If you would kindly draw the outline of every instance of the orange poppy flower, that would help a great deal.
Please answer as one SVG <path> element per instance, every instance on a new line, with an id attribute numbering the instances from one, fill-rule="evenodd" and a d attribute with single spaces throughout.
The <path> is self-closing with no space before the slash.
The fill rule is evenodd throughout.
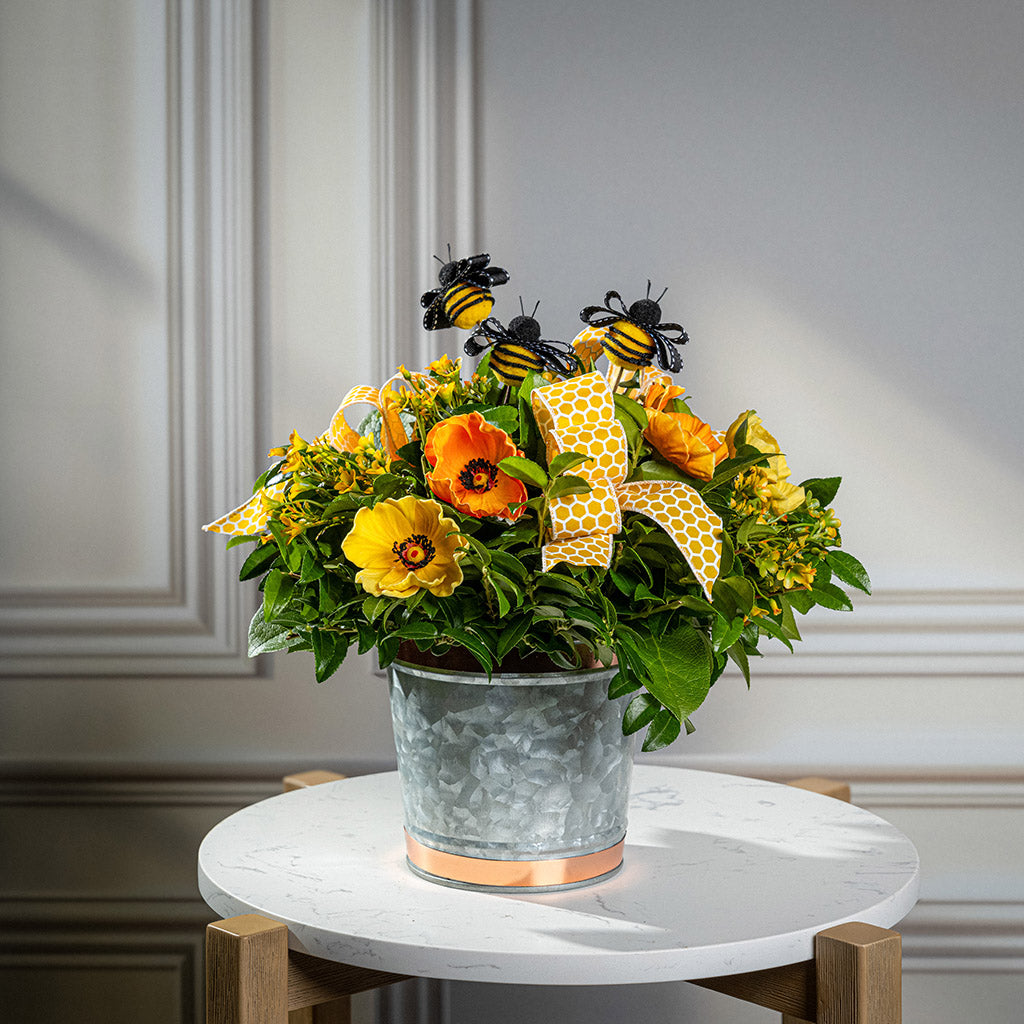
<path id="1" fill-rule="evenodd" d="M 664 411 L 669 402 L 685 393 L 685 388 L 671 382 L 667 384 L 658 378 L 654 378 L 644 391 L 642 398 L 642 404 L 648 412 L 652 410 L 659 412 Z"/>
<path id="2" fill-rule="evenodd" d="M 680 413 L 670 413 L 648 410 L 649 423 L 644 435 L 664 458 L 691 476 L 707 481 L 711 480 L 716 466 L 729 455 L 727 446 L 715 438 L 709 425 L 694 416 Z"/>
<path id="3" fill-rule="evenodd" d="M 426 482 L 435 495 L 466 514 L 476 517 L 497 516 L 512 520 L 518 519 L 523 510 L 521 504 L 527 500 L 525 484 L 498 469 L 498 463 L 506 457 L 521 454 L 504 431 L 486 422 L 479 413 L 474 412 L 441 420 L 427 434 L 423 453 L 432 470 L 426 477 Z"/>

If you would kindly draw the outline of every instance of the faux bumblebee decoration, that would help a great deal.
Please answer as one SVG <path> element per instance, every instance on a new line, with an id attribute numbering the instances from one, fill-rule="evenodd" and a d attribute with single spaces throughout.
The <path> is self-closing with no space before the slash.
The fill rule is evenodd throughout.
<path id="1" fill-rule="evenodd" d="M 490 348 L 490 365 L 501 382 L 513 388 L 520 387 L 528 373 L 549 370 L 568 377 L 577 368 L 578 362 L 568 343 L 541 339 L 541 328 L 534 316 L 523 313 L 504 326 L 497 319 L 489 318 L 483 321 L 466 341 L 464 351 L 471 356 L 477 356 Z"/>
<path id="2" fill-rule="evenodd" d="M 425 330 L 437 330 L 454 326 L 469 330 L 488 318 L 494 302 L 490 289 L 509 281 L 509 273 L 503 268 L 489 266 L 490 256 L 485 253 L 453 261 L 449 247 L 447 264 L 436 257 L 443 264 L 439 272 L 439 287 L 423 294 L 420 301 L 426 312 L 423 319 Z"/>
<path id="3" fill-rule="evenodd" d="M 611 364 L 625 370 L 632 370 L 651 365 L 656 353 L 660 368 L 675 373 L 682 367 L 682 360 L 676 346 L 687 343 L 688 336 L 682 326 L 676 323 L 662 323 L 660 301 L 667 287 L 656 300 L 650 298 L 651 281 L 648 281 L 646 297 L 633 302 L 628 308 L 617 291 L 606 292 L 604 306 L 587 306 L 580 313 L 580 319 L 593 328 L 606 328 L 601 339 L 604 353 Z M 618 311 L 610 306 L 613 300 L 619 305 Z"/>

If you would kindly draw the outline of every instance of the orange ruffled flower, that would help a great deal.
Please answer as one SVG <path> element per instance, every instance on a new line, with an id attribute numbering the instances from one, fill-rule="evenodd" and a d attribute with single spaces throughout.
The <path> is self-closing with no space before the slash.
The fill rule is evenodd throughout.
<path id="1" fill-rule="evenodd" d="M 518 519 L 523 511 L 521 504 L 527 500 L 526 485 L 498 469 L 498 463 L 505 457 L 521 454 L 504 431 L 486 422 L 479 413 L 474 412 L 442 420 L 433 427 L 425 438 L 424 455 L 433 472 L 426 474 L 426 482 L 435 495 L 462 512 L 474 517 L 497 516 L 512 520 Z"/>
<path id="2" fill-rule="evenodd" d="M 709 425 L 694 416 L 681 413 L 661 412 L 648 409 L 649 425 L 644 435 L 664 458 L 691 476 L 706 481 L 711 481 L 716 466 L 728 456 L 727 446 L 715 438 Z"/>
<path id="3" fill-rule="evenodd" d="M 657 412 L 664 411 L 668 403 L 684 394 L 685 388 L 670 382 L 666 384 L 660 379 L 655 378 L 643 393 L 642 404 L 649 413 L 652 409 Z"/>

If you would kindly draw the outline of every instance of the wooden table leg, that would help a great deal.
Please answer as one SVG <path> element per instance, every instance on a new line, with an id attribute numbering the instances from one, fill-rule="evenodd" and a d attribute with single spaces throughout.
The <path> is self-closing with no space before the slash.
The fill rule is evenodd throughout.
<path id="1" fill-rule="evenodd" d="M 254 914 L 250 914 L 211 923 L 206 930 L 206 1024 L 288 1024 L 288 931 L 285 925 Z"/>
<path id="2" fill-rule="evenodd" d="M 817 1024 L 901 1024 L 901 982 L 902 966 L 901 937 L 898 932 L 854 921 L 818 933 L 815 940 L 815 955 L 817 982 Z"/>

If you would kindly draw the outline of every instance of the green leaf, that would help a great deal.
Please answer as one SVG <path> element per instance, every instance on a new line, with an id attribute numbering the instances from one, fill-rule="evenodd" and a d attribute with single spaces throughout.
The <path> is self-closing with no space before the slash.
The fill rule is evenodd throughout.
<path id="1" fill-rule="evenodd" d="M 434 639 L 439 635 L 439 630 L 436 623 L 428 621 L 416 621 L 408 623 L 397 629 L 393 630 L 392 635 L 400 637 L 404 639 Z"/>
<path id="2" fill-rule="evenodd" d="M 626 418 L 632 421 L 641 433 L 648 428 L 648 416 L 643 407 L 636 401 L 620 393 L 614 393 L 614 399 L 616 418 L 621 421 Z"/>
<path id="3" fill-rule="evenodd" d="M 478 412 L 486 422 L 502 430 L 512 436 L 519 426 L 519 413 L 515 407 L 508 405 L 488 405 L 480 403 L 470 403 L 452 410 L 448 415 L 452 416 Z"/>
<path id="4" fill-rule="evenodd" d="M 660 702 L 649 693 L 640 693 L 630 701 L 623 715 L 622 730 L 624 735 L 631 735 L 650 723 L 662 708 Z"/>
<path id="5" fill-rule="evenodd" d="M 546 492 L 548 500 L 554 499 L 573 494 L 586 494 L 592 490 L 590 483 L 581 477 L 573 475 L 562 475 L 552 481 Z"/>
<path id="6" fill-rule="evenodd" d="M 830 550 L 826 556 L 826 560 L 836 576 L 843 582 L 860 590 L 867 594 L 871 594 L 871 581 L 866 569 L 853 555 L 841 550 Z"/>
<path id="7" fill-rule="evenodd" d="M 641 684 L 628 674 L 620 665 L 620 669 L 610 682 L 608 695 L 610 700 L 614 700 L 629 693 L 634 692 L 640 688 Z"/>
<path id="8" fill-rule="evenodd" d="M 791 640 L 800 641 L 802 638 L 796 624 L 792 606 L 787 595 L 782 595 L 779 600 L 782 609 L 781 626 L 786 636 Z"/>
<path id="9" fill-rule="evenodd" d="M 528 575 L 520 560 L 508 553 L 500 550 L 490 550 L 491 566 L 500 568 L 505 575 L 525 584 Z"/>
<path id="10" fill-rule="evenodd" d="M 642 752 L 650 752 L 658 750 L 672 743 L 678 738 L 681 728 L 681 722 L 666 708 L 656 715 L 645 737 L 642 747 Z M 692 728 L 687 717 L 687 733 L 691 732 Z"/>
<path id="11" fill-rule="evenodd" d="M 557 454 L 551 461 L 548 468 L 548 472 L 551 477 L 557 477 L 558 475 L 584 463 L 594 461 L 592 456 L 584 455 L 580 453 L 572 451 L 568 451 Z"/>
<path id="12" fill-rule="evenodd" d="M 369 596 L 363 601 L 362 608 L 363 613 L 369 622 L 374 623 L 390 606 L 393 599 L 383 596 Z"/>
<path id="13" fill-rule="evenodd" d="M 476 635 L 465 629 L 455 628 L 450 628 L 448 634 L 454 641 L 463 646 L 473 654 L 488 674 L 493 670 L 493 659 L 487 648 Z"/>
<path id="14" fill-rule="evenodd" d="M 238 577 L 242 581 L 251 579 L 262 574 L 278 556 L 277 547 L 272 543 L 264 543 L 257 546 L 247 557 L 243 563 Z"/>
<path id="15" fill-rule="evenodd" d="M 267 575 L 264 587 L 264 605 L 263 612 L 265 621 L 269 623 L 277 615 L 286 608 L 294 588 L 294 579 L 289 575 L 285 574 L 279 570 L 273 570 Z"/>
<path id="16" fill-rule="evenodd" d="M 717 466 L 713 475 L 711 487 L 716 487 L 733 479 L 737 474 L 754 465 L 767 463 L 770 456 L 761 452 L 752 446 L 737 447 L 737 455 L 723 461 Z"/>
<path id="17" fill-rule="evenodd" d="M 814 601 L 824 607 L 834 610 L 847 611 L 852 610 L 852 603 L 848 595 L 839 587 L 829 582 L 812 587 L 810 594 Z"/>
<path id="18" fill-rule="evenodd" d="M 338 669 L 345 659 L 349 646 L 348 639 L 324 630 L 312 629 L 310 633 L 315 662 L 315 678 L 318 683 L 323 682 L 332 675 Z"/>
<path id="19" fill-rule="evenodd" d="M 784 596 L 789 606 L 801 614 L 805 614 L 814 606 L 815 602 L 809 591 L 803 590 L 793 590 Z"/>
<path id="20" fill-rule="evenodd" d="M 542 488 L 546 486 L 549 478 L 544 469 L 532 460 L 519 456 L 509 456 L 499 461 L 498 468 L 514 478 L 537 487 Z"/>
<path id="21" fill-rule="evenodd" d="M 303 556 L 301 566 L 300 579 L 299 583 L 308 583 L 316 580 L 323 576 L 325 571 L 323 567 L 317 560 L 313 552 L 307 551 Z"/>
<path id="22" fill-rule="evenodd" d="M 721 564 L 719 570 L 719 578 L 723 578 L 732 573 L 735 563 L 735 548 L 731 535 L 727 529 L 723 529 L 720 534 L 722 545 Z"/>
<path id="23" fill-rule="evenodd" d="M 720 578 L 712 587 L 712 598 L 715 608 L 730 622 L 739 617 L 748 616 L 753 606 L 754 594 L 751 583 L 742 577 L 731 576 L 724 578 Z"/>
<path id="24" fill-rule="evenodd" d="M 266 653 L 286 649 L 291 645 L 289 628 L 275 623 L 268 623 L 264 620 L 262 610 L 258 610 L 254 615 L 250 623 L 248 634 L 248 654 L 250 658 Z"/>
<path id="25" fill-rule="evenodd" d="M 538 387 L 546 386 L 549 382 L 545 380 L 541 374 L 534 371 L 529 371 L 524 378 L 518 392 L 519 398 L 524 401 L 529 405 L 531 401 L 532 392 Z"/>
<path id="26" fill-rule="evenodd" d="M 631 475 L 630 480 L 666 480 L 684 482 L 696 488 L 704 485 L 704 482 L 690 476 L 671 464 L 662 461 L 656 458 L 651 458 L 638 464 Z"/>
<path id="27" fill-rule="evenodd" d="M 791 651 L 793 651 L 793 645 L 784 627 L 769 616 L 765 615 L 757 618 L 756 622 L 760 631 L 779 640 Z"/>
<path id="28" fill-rule="evenodd" d="M 834 499 L 841 483 L 841 476 L 823 478 L 811 478 L 804 481 L 800 486 L 811 492 L 813 496 L 823 507 L 829 505 Z"/>
<path id="29" fill-rule="evenodd" d="M 717 615 L 712 625 L 711 639 L 713 651 L 717 653 L 726 650 L 736 642 L 743 630 L 744 622 L 742 618 L 735 619 L 731 623 L 720 615 Z"/>
<path id="30" fill-rule="evenodd" d="M 737 643 L 730 647 L 727 652 L 728 656 L 740 669 L 746 682 L 748 689 L 750 688 L 750 674 L 748 656 L 741 643 Z"/>
<path id="31" fill-rule="evenodd" d="M 776 535 L 778 530 L 770 525 L 759 523 L 756 516 L 750 516 L 741 523 L 736 535 L 737 542 L 741 544 L 748 544 L 760 539 Z"/>
<path id="32" fill-rule="evenodd" d="M 704 700 L 710 687 L 711 653 L 709 642 L 702 632 L 691 626 L 685 625 L 661 638 L 649 637 L 639 647 L 632 639 L 622 638 L 631 655 L 631 659 L 643 665 L 643 680 L 648 691 L 678 719 L 695 711 Z"/>
<path id="33" fill-rule="evenodd" d="M 496 648 L 496 655 L 499 662 L 505 658 L 516 646 L 529 630 L 532 624 L 530 617 L 525 615 L 521 618 L 505 627 L 499 636 Z"/>

